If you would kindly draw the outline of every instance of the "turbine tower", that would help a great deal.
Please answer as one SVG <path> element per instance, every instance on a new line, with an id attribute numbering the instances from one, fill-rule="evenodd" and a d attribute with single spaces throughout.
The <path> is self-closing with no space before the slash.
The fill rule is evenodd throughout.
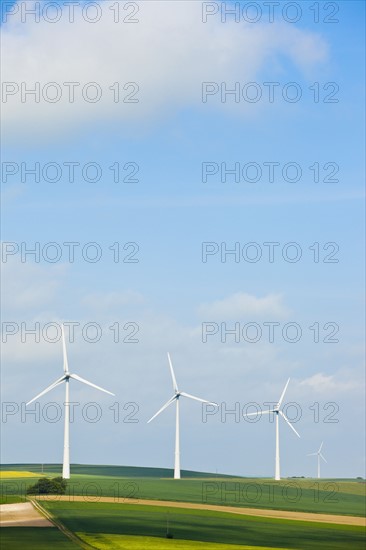
<path id="1" fill-rule="evenodd" d="M 181 396 L 185 397 L 201 402 L 217 406 L 217 404 L 208 401 L 194 396 L 185 392 L 179 391 L 174 372 L 171 360 L 169 353 L 167 354 L 173 385 L 174 395 L 161 407 L 155 415 L 148 420 L 148 424 L 155 418 L 164 410 L 168 407 L 175 402 L 176 406 L 176 422 L 175 445 L 175 454 L 174 475 L 174 479 L 181 479 L 180 464 L 180 429 L 179 406 L 179 400 Z"/>
<path id="2" fill-rule="evenodd" d="M 324 457 L 321 452 L 323 445 L 323 441 L 320 446 L 318 451 L 314 453 L 309 454 L 306 456 L 317 456 L 317 474 L 318 480 L 320 477 L 320 459 L 327 463 L 326 459 Z"/>
<path id="3" fill-rule="evenodd" d="M 279 417 L 280 415 L 299 438 L 301 437 L 281 409 L 282 402 L 290 380 L 290 377 L 287 382 L 279 400 L 274 408 L 266 411 L 261 411 L 261 414 L 275 414 L 276 445 L 275 456 L 275 480 L 280 480 L 280 460 L 279 437 Z M 251 416 L 259 414 L 255 412 L 246 414 L 243 416 Z"/>
<path id="4" fill-rule="evenodd" d="M 64 327 L 62 323 L 61 327 L 63 354 L 63 365 L 64 375 L 58 379 L 35 397 L 26 404 L 27 406 L 56 387 L 64 382 L 65 382 L 64 422 L 64 441 L 63 464 L 62 477 L 65 479 L 70 479 L 70 446 L 69 439 L 70 415 L 69 381 L 72 379 L 77 380 L 83 383 L 113 396 L 116 395 L 94 384 L 75 374 L 71 374 L 69 370 L 68 363 L 65 339 Z"/>

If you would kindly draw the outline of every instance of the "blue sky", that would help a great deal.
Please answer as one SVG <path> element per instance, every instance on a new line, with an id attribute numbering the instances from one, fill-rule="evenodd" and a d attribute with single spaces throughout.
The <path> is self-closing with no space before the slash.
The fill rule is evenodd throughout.
<path id="1" fill-rule="evenodd" d="M 283 475 L 311 475 L 313 470 L 306 455 L 325 441 L 328 477 L 364 475 L 363 446 L 354 418 L 363 415 L 363 274 L 364 172 L 363 35 L 364 3 L 340 1 L 339 24 L 313 23 L 308 2 L 301 2 L 305 16 L 293 26 L 278 17 L 274 24 L 222 22 L 213 16 L 205 26 L 200 19 L 201 3 L 140 2 L 139 24 L 117 27 L 111 22 L 108 2 L 101 2 L 104 18 L 94 26 L 77 17 L 75 24 L 22 23 L 15 17 L 3 25 L 3 80 L 10 82 L 100 82 L 106 97 L 111 83 L 136 81 L 140 84 L 139 104 L 114 104 L 109 100 L 89 105 L 79 97 L 75 104 L 20 103 L 19 95 L 2 104 L 4 120 L 3 162 L 33 163 L 98 162 L 105 174 L 99 182 L 67 181 L 66 171 L 57 183 L 19 179 L 19 173 L 3 182 L 2 242 L 55 243 L 74 242 L 98 242 L 104 253 L 98 264 L 85 262 L 78 253 L 76 262 L 21 262 L 18 254 L 3 263 L 3 320 L 29 324 L 68 320 L 99 323 L 105 329 L 100 343 L 85 343 L 80 334 L 69 347 L 70 363 L 80 375 L 114 389 L 121 404 L 134 400 L 140 404 L 139 424 L 108 423 L 108 411 L 98 424 L 76 423 L 72 429 L 72 461 L 171 466 L 173 454 L 173 410 L 146 427 L 145 421 L 171 395 L 166 353 L 169 349 L 186 390 L 222 403 L 276 400 L 288 376 L 292 378 L 287 399 L 300 403 L 305 413 L 296 427 L 303 437 L 298 441 L 282 429 Z M 186 403 L 182 417 L 182 467 L 251 475 L 272 475 L 274 435 L 264 419 L 258 426 L 219 420 L 218 415 L 203 425 L 199 405 Z M 26 401 L 57 377 L 61 367 L 61 344 L 21 342 L 18 334 L 3 345 L 2 396 L 5 402 Z M 18 414 L 3 423 L 3 462 L 61 461 L 62 424 L 21 422 Z M 203 322 L 297 322 L 303 329 L 303 339 L 292 345 L 279 338 L 271 345 L 263 338 L 256 344 L 228 342 L 224 345 L 216 336 L 203 345 L 200 330 Z M 274 103 L 221 102 L 215 97 L 201 103 L 202 81 L 227 82 L 228 88 L 235 82 L 281 82 L 296 82 L 304 93 L 299 103 L 289 103 L 276 96 Z M 278 254 L 274 262 L 220 262 L 218 255 L 201 262 L 201 242 L 260 243 L 270 242 L 298 242 L 304 255 L 298 263 L 285 262 Z M 202 162 L 232 163 L 298 162 L 304 175 L 297 183 L 262 179 L 256 183 L 201 179 Z M 139 323 L 139 344 L 114 344 L 108 327 L 117 321 Z M 313 343 L 308 326 L 333 322 L 340 326 L 338 344 Z M 113 183 L 109 168 L 114 162 L 139 164 L 139 183 Z M 139 245 L 138 263 L 113 263 L 109 245 L 134 241 Z M 309 407 L 315 402 L 339 404 L 338 423 L 314 423 Z M 339 164 L 338 183 L 313 182 L 309 168 L 314 162 Z M 310 85 L 332 82 L 339 84 L 338 103 L 313 103 Z M 337 242 L 339 263 L 314 263 L 310 245 Z M 75 385 L 75 397 L 81 401 L 99 400 L 107 412 L 112 401 Z M 97 450 L 77 442 L 86 433 L 102 443 Z M 245 453 L 248 446 L 264 451 L 250 457 Z M 61 389 L 49 398 L 62 403 Z"/>

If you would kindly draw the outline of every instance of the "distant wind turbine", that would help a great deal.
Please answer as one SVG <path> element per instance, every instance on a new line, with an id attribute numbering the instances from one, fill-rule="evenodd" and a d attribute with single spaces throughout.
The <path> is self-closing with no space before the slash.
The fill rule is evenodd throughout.
<path id="1" fill-rule="evenodd" d="M 318 451 L 314 453 L 309 454 L 306 456 L 317 456 L 317 474 L 318 480 L 320 477 L 320 459 L 327 463 L 326 459 L 324 457 L 321 452 L 323 445 L 323 441 L 320 446 Z"/>
<path id="2" fill-rule="evenodd" d="M 70 413 L 69 384 L 70 378 L 74 379 L 113 396 L 116 395 L 84 379 L 76 374 L 71 374 L 69 371 L 66 347 L 65 341 L 64 326 L 61 324 L 63 353 L 63 365 L 64 375 L 58 379 L 35 397 L 25 405 L 28 405 L 35 401 L 65 381 L 65 397 L 64 408 L 65 412 L 64 421 L 64 441 L 63 464 L 62 477 L 66 479 L 70 479 L 70 454 L 69 435 Z"/>
<path id="3" fill-rule="evenodd" d="M 270 410 L 261 411 L 261 415 L 262 414 L 270 413 L 275 414 L 276 432 L 276 443 L 275 466 L 275 480 L 280 480 L 280 462 L 279 439 L 279 416 L 281 416 L 300 439 L 299 434 L 286 416 L 280 408 L 282 404 L 286 390 L 290 381 L 290 377 L 287 382 L 279 400 L 274 408 Z M 259 414 L 255 412 L 253 413 L 249 413 L 243 416 L 251 416 Z"/>
<path id="4" fill-rule="evenodd" d="M 185 392 L 179 391 L 174 372 L 171 360 L 169 353 L 167 354 L 173 385 L 174 395 L 170 398 L 148 422 L 149 423 L 174 402 L 176 403 L 176 423 L 175 446 L 175 456 L 174 475 L 174 479 L 180 479 L 181 475 L 180 468 L 180 432 L 179 409 L 179 399 L 181 396 L 185 397 L 201 402 L 217 406 L 217 404 L 208 401 L 194 396 Z"/>

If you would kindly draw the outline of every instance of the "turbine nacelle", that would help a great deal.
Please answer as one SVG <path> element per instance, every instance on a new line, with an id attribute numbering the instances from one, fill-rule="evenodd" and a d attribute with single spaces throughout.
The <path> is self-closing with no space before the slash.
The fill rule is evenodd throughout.
<path id="1" fill-rule="evenodd" d="M 204 399 L 200 398 L 179 390 L 178 387 L 173 367 L 169 353 L 167 353 L 170 370 L 172 379 L 174 394 L 157 412 L 154 416 L 149 419 L 147 423 L 149 423 L 168 407 L 175 401 L 178 400 L 181 396 L 204 403 L 213 405 L 217 407 L 217 404 Z"/>
<path id="2" fill-rule="evenodd" d="M 326 462 L 327 462 L 322 453 L 321 452 L 323 446 L 323 442 L 322 442 L 318 451 L 317 452 L 308 454 L 307 456 L 316 456 L 322 458 L 323 461 Z"/>
<path id="3" fill-rule="evenodd" d="M 63 382 L 68 381 L 71 379 L 75 379 L 76 380 L 108 394 L 114 396 L 115 394 L 96 385 L 81 377 L 76 374 L 70 373 L 68 365 L 67 353 L 65 339 L 65 335 L 64 326 L 62 323 L 61 328 L 62 339 L 63 355 L 63 365 L 64 375 L 58 379 L 49 386 L 30 401 L 26 405 L 30 404 L 40 397 L 44 395 L 56 387 Z"/>
<path id="4" fill-rule="evenodd" d="M 296 430 L 287 417 L 281 409 L 281 406 L 288 386 L 290 381 L 289 377 L 279 400 L 274 408 L 269 410 L 263 411 L 262 410 L 260 414 L 273 414 L 280 415 L 294 432 L 300 439 L 300 436 Z M 245 417 L 249 416 L 253 416 L 259 414 L 256 412 L 252 413 L 248 413 L 244 415 Z"/>

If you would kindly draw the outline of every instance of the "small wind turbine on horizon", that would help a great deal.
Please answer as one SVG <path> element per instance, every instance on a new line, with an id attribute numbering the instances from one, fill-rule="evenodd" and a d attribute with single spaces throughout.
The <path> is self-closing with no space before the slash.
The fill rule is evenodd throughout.
<path id="1" fill-rule="evenodd" d="M 194 396 L 185 392 L 179 391 L 174 372 L 169 352 L 167 353 L 170 370 L 173 384 L 174 395 L 159 409 L 157 413 L 148 420 L 148 424 L 154 419 L 164 410 L 169 407 L 172 403 L 176 402 L 176 423 L 175 446 L 175 454 L 174 475 L 174 479 L 181 479 L 180 464 L 180 430 L 179 407 L 179 399 L 181 396 L 189 398 L 200 402 L 209 404 L 217 406 L 217 404 L 208 401 Z"/>
<path id="2" fill-rule="evenodd" d="M 26 404 L 28 405 L 58 386 L 64 382 L 65 382 L 65 397 L 64 408 L 65 412 L 64 421 L 64 443 L 63 462 L 62 477 L 65 479 L 70 479 L 70 452 L 69 435 L 70 413 L 69 383 L 70 379 L 74 379 L 101 391 L 114 396 L 115 394 L 96 385 L 75 374 L 71 374 L 69 370 L 68 363 L 65 339 L 64 328 L 63 323 L 61 326 L 63 354 L 63 365 L 64 375 L 58 379 L 49 386 Z"/>
<path id="3" fill-rule="evenodd" d="M 284 396 L 290 381 L 290 377 L 287 382 L 279 400 L 274 408 L 269 410 L 261 411 L 261 414 L 275 414 L 276 438 L 275 464 L 275 480 L 280 480 L 280 461 L 279 438 L 279 417 L 280 415 L 299 438 L 301 438 L 299 434 L 286 416 L 281 409 L 280 410 L 284 397 Z M 259 414 L 255 412 L 246 414 L 243 416 L 251 416 Z"/>
<path id="4" fill-rule="evenodd" d="M 321 452 L 323 445 L 323 441 L 320 446 L 318 451 L 314 453 L 309 454 L 306 456 L 317 456 L 317 474 L 318 480 L 320 477 L 320 459 L 327 463 L 326 459 L 324 457 Z"/>

